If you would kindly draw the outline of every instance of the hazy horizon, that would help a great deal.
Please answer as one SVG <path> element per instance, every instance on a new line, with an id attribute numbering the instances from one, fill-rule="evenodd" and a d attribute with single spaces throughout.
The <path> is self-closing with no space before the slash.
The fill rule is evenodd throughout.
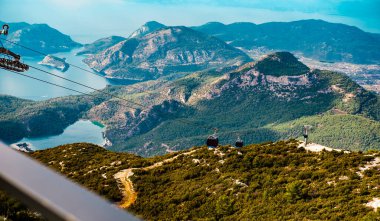
<path id="1" fill-rule="evenodd" d="M 0 20 L 10 22 L 45 23 L 73 37 L 73 39 L 82 43 L 88 43 L 103 37 L 114 35 L 127 36 L 146 22 L 154 20 L 169 26 L 176 25 L 195 26 L 215 21 L 227 24 L 238 22 L 250 22 L 258 24 L 269 22 L 284 22 L 308 19 L 320 19 L 330 22 L 341 23 L 354 26 L 369 32 L 380 33 L 380 16 L 377 12 L 379 5 L 378 0 L 345 0 L 341 1 L 331 0 L 314 0 L 306 1 L 296 0 L 284 1 L 232 0 L 213 1 L 209 0 L 180 0 L 176 1 L 170 0 L 157 0 L 151 1 L 143 0 L 42 0 L 0 0 L 7 3 L 0 9 Z"/>

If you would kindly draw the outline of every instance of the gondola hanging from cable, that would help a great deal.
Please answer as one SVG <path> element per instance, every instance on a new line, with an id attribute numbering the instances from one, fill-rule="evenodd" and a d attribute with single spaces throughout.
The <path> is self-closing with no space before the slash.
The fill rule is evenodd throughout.
<path id="1" fill-rule="evenodd" d="M 25 64 L 20 62 L 20 56 L 5 48 L 1 41 L 0 42 L 0 67 L 5 69 L 14 71 L 19 72 L 23 72 L 28 70 L 29 66 Z M 6 36 L 8 35 L 9 25 L 5 24 L 3 24 L 1 32 L 0 30 L 0 35 L 2 35 L 2 34 Z"/>
<path id="2" fill-rule="evenodd" d="M 206 144 L 206 145 L 210 147 L 214 147 L 214 148 L 218 146 L 219 142 L 217 134 L 217 128 L 214 128 L 214 134 L 209 136 L 207 139 Z"/>
<path id="3" fill-rule="evenodd" d="M 309 133 L 310 129 L 311 131 L 312 126 L 308 125 L 304 125 L 302 130 L 304 139 L 305 147 L 306 147 L 308 143 Z"/>
<path id="4" fill-rule="evenodd" d="M 244 146 L 244 142 L 243 141 L 240 137 L 239 135 L 235 143 L 235 147 L 240 148 L 242 148 Z"/>

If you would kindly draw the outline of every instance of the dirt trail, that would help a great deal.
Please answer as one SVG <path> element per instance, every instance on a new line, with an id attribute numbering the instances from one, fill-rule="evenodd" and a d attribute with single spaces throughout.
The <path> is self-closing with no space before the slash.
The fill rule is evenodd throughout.
<path id="1" fill-rule="evenodd" d="M 122 201 L 119 203 L 119 207 L 123 208 L 127 208 L 129 207 L 136 201 L 137 197 L 137 192 L 134 190 L 132 180 L 131 182 L 130 177 L 134 175 L 133 170 L 138 170 L 136 169 L 145 170 L 150 170 L 161 166 L 165 163 L 171 162 L 178 158 L 180 156 L 185 155 L 189 155 L 193 153 L 198 150 L 191 150 L 193 151 L 186 152 L 170 158 L 164 160 L 156 163 L 150 166 L 145 167 L 141 168 L 131 168 L 120 171 L 113 176 L 116 180 L 118 184 L 120 190 L 122 191 L 123 197 Z"/>
<path id="2" fill-rule="evenodd" d="M 127 208 L 134 203 L 137 197 L 137 194 L 133 188 L 133 185 L 129 177 L 133 175 L 133 174 L 132 170 L 136 168 L 131 168 L 129 169 L 123 170 L 115 174 L 114 177 L 117 181 L 119 187 L 122 191 L 123 197 L 122 201 L 119 203 L 119 207 L 123 208 Z"/>

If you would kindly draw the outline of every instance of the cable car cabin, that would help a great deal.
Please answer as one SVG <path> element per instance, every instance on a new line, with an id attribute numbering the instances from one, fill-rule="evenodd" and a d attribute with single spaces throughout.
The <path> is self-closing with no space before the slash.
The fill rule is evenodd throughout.
<path id="1" fill-rule="evenodd" d="M 23 72 L 28 70 L 29 68 L 29 66 L 20 62 L 20 55 L 18 55 L 7 49 L 2 46 L 1 48 L 0 46 L 0 68 L 18 72 Z M 5 24 L 4 26 L 3 24 L 3 30 L 0 31 L 0 35 L 2 34 L 7 35 L 8 33 L 9 26 Z M 0 45 L 2 45 L 2 43 L 0 42 L 1 43 Z"/>
<path id="2" fill-rule="evenodd" d="M 214 148 L 218 146 L 219 142 L 218 137 L 215 135 L 210 135 L 207 140 L 206 145 L 210 147 L 214 147 Z"/>
<path id="3" fill-rule="evenodd" d="M 19 72 L 23 72 L 28 70 L 29 68 L 29 66 L 20 62 L 20 56 L 2 47 L 0 47 L 0 55 L 6 55 L 2 57 L 0 57 L 0 67 L 6 69 Z M 14 59 L 9 59 L 9 57 L 11 57 Z"/>
<path id="4" fill-rule="evenodd" d="M 28 70 L 29 68 L 29 66 L 18 61 L 16 61 L 4 58 L 0 58 L 0 67 L 4 69 L 10 70 L 18 72 L 23 72 Z"/>
<path id="5" fill-rule="evenodd" d="M 240 148 L 242 148 L 244 146 L 244 142 L 239 138 L 238 138 L 235 144 L 235 147 Z"/>

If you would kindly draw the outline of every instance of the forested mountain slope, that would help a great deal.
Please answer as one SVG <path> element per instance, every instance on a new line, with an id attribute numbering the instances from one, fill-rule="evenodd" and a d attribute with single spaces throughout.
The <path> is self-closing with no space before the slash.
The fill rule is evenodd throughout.
<path id="1" fill-rule="evenodd" d="M 221 143 L 233 143 L 239 133 L 249 143 L 253 143 L 292 137 L 297 137 L 301 135 L 301 125 L 294 127 L 283 127 L 275 125 L 285 125 L 305 116 L 329 116 L 330 120 L 317 127 L 319 118 L 315 117 L 309 119 L 308 123 L 315 126 L 315 138 L 323 144 L 339 148 L 358 149 L 379 148 L 380 130 L 371 130 L 367 128 L 379 128 L 379 100 L 378 96 L 367 91 L 344 75 L 327 71 L 311 70 L 298 61 L 289 53 L 277 53 L 268 56 L 255 63 L 245 65 L 236 70 L 225 73 L 215 72 L 199 72 L 171 82 L 141 85 L 148 93 L 136 93 L 136 89 L 132 90 L 136 101 L 144 103 L 152 107 L 140 111 L 123 109 L 116 112 L 112 111 L 116 101 L 106 102 L 100 106 L 92 109 L 89 113 L 89 117 L 103 122 L 112 122 L 113 127 L 109 127 L 107 132 L 115 146 L 110 148 L 132 151 L 144 155 L 150 155 L 173 149 L 180 149 L 184 146 L 193 144 L 202 145 L 205 137 L 213 131 L 204 128 L 219 128 Z M 345 119 L 340 124 L 353 133 L 359 135 L 357 142 L 351 144 L 351 134 L 338 130 L 333 129 L 339 119 Z M 332 135 L 320 138 L 322 131 Z M 126 96 L 131 96 L 129 91 L 120 92 Z M 192 124 L 183 123 L 187 118 Z M 121 113 L 128 113 L 121 119 Z M 351 119 L 360 119 L 355 121 Z"/>
<path id="2" fill-rule="evenodd" d="M 334 151 L 323 151 L 319 153 L 309 152 L 299 146 L 299 142 L 294 140 L 245 146 L 240 149 L 224 146 L 215 149 L 204 147 L 196 147 L 186 151 L 168 154 L 160 157 L 144 158 L 125 153 L 114 153 L 92 144 L 71 144 L 32 153 L 31 156 L 73 180 L 117 203 L 124 197 L 130 196 L 122 193 L 123 186 L 118 185 L 114 175 L 127 169 L 134 168 L 129 178 L 137 197 L 129 207 L 129 211 L 146 220 L 292 220 L 377 220 L 380 214 L 371 208 L 369 203 L 380 197 L 380 191 L 378 187 L 380 153 L 376 152 L 365 153 L 357 152 L 346 153 Z M 0 214 L 4 214 L 6 209 L 16 204 L 5 204 L 10 200 L 1 194 L 4 200 L 4 205 L 0 207 Z M 15 213 L 23 207 L 18 206 L 13 212 L 14 217 L 26 213 Z"/>

